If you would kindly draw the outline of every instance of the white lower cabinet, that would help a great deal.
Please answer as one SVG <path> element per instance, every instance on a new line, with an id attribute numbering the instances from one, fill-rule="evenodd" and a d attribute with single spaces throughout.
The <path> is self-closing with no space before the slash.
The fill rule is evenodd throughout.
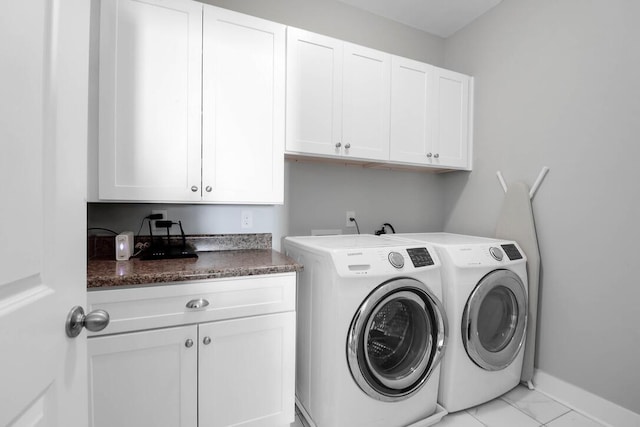
<path id="1" fill-rule="evenodd" d="M 146 426 L 187 427 L 196 426 L 198 413 L 197 386 L 198 377 L 197 325 L 92 338 L 88 341 L 89 366 L 90 408 L 90 425 L 94 427 L 135 427 Z M 190 339 L 194 345 L 190 348 L 185 345 Z"/>
<path id="2" fill-rule="evenodd" d="M 245 426 L 257 427 L 288 426 L 294 419 L 290 416 L 294 406 L 294 372 L 291 368 L 295 366 L 294 340 L 295 330 L 295 313 L 291 312 L 220 322 L 215 322 L 199 325 L 199 366 L 198 399 L 199 405 L 198 418 L 200 427 Z"/>
<path id="3" fill-rule="evenodd" d="M 89 292 L 89 304 L 92 309 L 101 308 L 110 312 L 112 322 L 104 331 L 90 335 L 88 345 L 90 427 L 220 427 L 225 426 L 268 427 L 287 426 L 294 421 L 295 347 L 295 273 L 254 277 L 145 288 Z M 179 310 L 151 315 L 148 307 L 161 305 L 159 301 L 180 301 L 180 294 L 184 294 Z M 124 332 L 122 325 L 150 327 L 155 316 L 162 328 Z M 167 318 L 190 324 L 166 328 Z M 194 308 L 186 307 L 193 300 L 206 300 L 208 304 Z M 249 305 L 255 311 L 258 306 L 262 314 L 245 316 Z M 133 318 L 136 312 L 146 323 L 136 323 Z M 148 306 L 143 298 L 148 293 Z M 176 311 L 182 311 L 182 316 L 176 316 Z"/>

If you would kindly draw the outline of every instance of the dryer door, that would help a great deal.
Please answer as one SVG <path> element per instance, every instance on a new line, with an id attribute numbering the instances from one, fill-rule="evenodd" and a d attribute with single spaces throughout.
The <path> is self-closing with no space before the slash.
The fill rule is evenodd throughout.
<path id="1" fill-rule="evenodd" d="M 385 401 L 393 401 L 405 399 L 418 391 L 424 384 L 440 361 L 445 347 L 447 322 L 442 304 L 422 282 L 408 278 L 403 278 L 385 282 L 373 291 L 360 306 L 352 321 L 347 338 L 347 359 L 352 376 L 360 388 L 371 397 Z"/>
<path id="2" fill-rule="evenodd" d="M 510 365 L 518 354 L 524 342 L 527 317 L 527 295 L 525 286 L 519 277 L 513 272 L 509 270 L 495 270 L 484 277 L 478 284 L 470 296 L 464 309 L 462 321 L 462 334 L 464 346 L 470 358 L 480 367 L 492 371 L 500 370 Z"/>

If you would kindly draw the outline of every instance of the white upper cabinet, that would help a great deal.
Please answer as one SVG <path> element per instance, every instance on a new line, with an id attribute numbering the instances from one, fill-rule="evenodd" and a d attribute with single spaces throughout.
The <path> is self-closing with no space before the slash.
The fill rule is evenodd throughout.
<path id="1" fill-rule="evenodd" d="M 342 151 L 335 145 L 341 142 L 342 118 L 342 41 L 292 28 L 287 29 L 287 90 L 286 151 L 312 153 L 323 155 L 338 155 Z"/>
<path id="2" fill-rule="evenodd" d="M 264 20 L 205 5 L 204 11 L 203 66 L 203 87 L 202 170 L 203 200 L 222 201 L 229 203 L 282 203 L 284 187 L 284 135 L 285 91 L 285 26 Z"/>
<path id="3" fill-rule="evenodd" d="M 470 110 L 470 91 L 471 77 L 436 67 L 420 62 L 394 56 L 392 62 L 391 121 L 390 152 L 390 161 L 417 164 L 446 169 L 470 169 L 470 137 L 469 132 Z"/>
<path id="4" fill-rule="evenodd" d="M 354 157 L 384 161 L 389 159 L 389 125 L 390 103 L 391 69 L 391 55 L 378 51 L 348 43 L 344 43 L 343 82 L 343 116 L 342 143 L 345 154 Z"/>
<path id="5" fill-rule="evenodd" d="M 308 154 L 331 157 L 335 156 L 386 161 L 388 157 L 390 78 L 390 55 L 382 52 L 294 28 L 288 28 L 287 43 L 287 124 L 286 151 L 293 154 Z"/>
<path id="6" fill-rule="evenodd" d="M 428 64 L 400 57 L 294 28 L 289 28 L 287 38 L 287 109 L 286 154 L 294 156 L 325 157 L 395 165 L 423 166 L 441 169 L 471 169 L 471 148 L 470 134 L 472 79 L 468 76 L 439 68 Z"/>
<path id="7" fill-rule="evenodd" d="M 192 186 L 200 187 L 201 108 L 202 4 L 175 0 L 138 1 L 134 0 L 101 0 L 100 39 L 99 126 L 99 198 L 109 200 L 141 200 L 200 201 L 200 192 L 191 190 Z"/>
<path id="8" fill-rule="evenodd" d="M 434 67 L 428 64 L 404 58 L 393 56 L 392 61 L 391 121 L 390 140 L 390 161 L 432 165 L 433 155 L 434 96 Z"/>
<path id="9" fill-rule="evenodd" d="M 471 135 L 470 124 L 472 120 L 471 103 L 472 89 L 472 78 L 466 75 L 440 68 L 434 66 L 435 96 L 434 129 L 433 150 L 434 162 L 436 166 L 471 170 Z"/>
<path id="10" fill-rule="evenodd" d="M 98 199 L 176 202 L 255 203 L 274 204 L 283 203 L 284 178 L 285 26 L 201 3 L 181 0 L 102 0 L 100 27 L 99 176 Z"/>

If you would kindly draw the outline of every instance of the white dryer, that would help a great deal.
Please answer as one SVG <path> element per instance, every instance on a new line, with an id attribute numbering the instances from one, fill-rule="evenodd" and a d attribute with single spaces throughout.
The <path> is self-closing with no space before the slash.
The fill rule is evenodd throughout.
<path id="1" fill-rule="evenodd" d="M 425 243 L 411 244 L 373 235 L 339 235 L 341 236 L 287 237 L 284 242 L 285 253 L 304 266 L 298 277 L 296 378 L 296 401 L 303 414 L 313 427 L 397 427 L 410 425 L 438 414 L 437 399 L 441 359 L 445 349 L 447 321 L 441 301 L 440 262 L 432 249 Z"/>
<path id="2" fill-rule="evenodd" d="M 519 384 L 521 374 L 527 318 L 528 290 L 525 255 L 516 242 L 445 233 L 419 233 L 415 234 L 395 234 L 396 238 L 422 241 L 434 247 L 442 262 L 443 300 L 449 323 L 449 336 L 448 347 L 443 359 L 438 402 L 449 412 L 454 412 L 487 402 L 507 392 Z"/>

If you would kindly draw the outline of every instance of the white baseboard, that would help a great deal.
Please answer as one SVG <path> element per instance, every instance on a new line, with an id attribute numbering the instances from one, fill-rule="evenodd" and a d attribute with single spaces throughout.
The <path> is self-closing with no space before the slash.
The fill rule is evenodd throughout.
<path id="1" fill-rule="evenodd" d="M 542 371 L 536 369 L 533 382 L 537 390 L 570 408 L 604 424 L 613 427 L 635 427 L 640 426 L 640 415 L 592 393 L 564 381 Z"/>

